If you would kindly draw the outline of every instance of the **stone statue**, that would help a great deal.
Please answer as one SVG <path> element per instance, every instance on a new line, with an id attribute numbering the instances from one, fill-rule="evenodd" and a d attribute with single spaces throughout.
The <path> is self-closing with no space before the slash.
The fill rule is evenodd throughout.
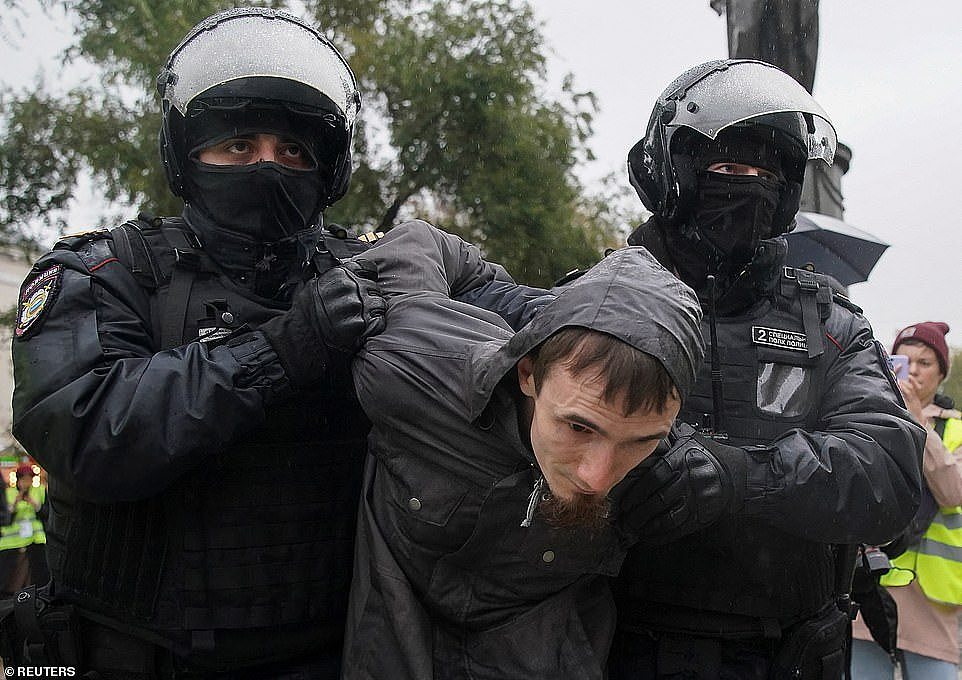
<path id="1" fill-rule="evenodd" d="M 720 15 L 724 12 L 727 16 L 729 58 L 746 58 L 757 59 L 774 64 L 794 77 L 811 93 L 813 88 L 818 46 L 818 0 L 710 0 L 710 5 Z"/>

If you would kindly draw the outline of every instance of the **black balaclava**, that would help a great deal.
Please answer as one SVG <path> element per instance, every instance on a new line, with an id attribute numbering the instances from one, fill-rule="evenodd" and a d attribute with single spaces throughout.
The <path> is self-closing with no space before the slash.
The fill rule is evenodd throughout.
<path id="1" fill-rule="evenodd" d="M 191 119 L 187 127 L 186 145 L 189 150 L 184 175 L 188 198 L 184 216 L 200 237 L 210 255 L 236 280 L 242 281 L 256 293 L 265 297 L 274 297 L 284 284 L 299 279 L 321 237 L 321 214 L 323 197 L 331 176 L 330 167 L 321 159 L 318 147 L 311 144 L 310 121 L 279 106 L 252 106 L 249 102 L 234 109 L 215 109 L 203 111 Z M 266 161 L 248 165 L 214 165 L 200 162 L 198 155 L 203 149 L 233 137 L 258 133 L 268 133 L 296 140 L 312 160 L 308 169 L 297 169 Z"/>
<path id="2" fill-rule="evenodd" d="M 235 109 L 207 109 L 191 120 L 187 128 L 186 146 L 189 150 L 185 176 L 190 202 L 214 221 L 220 228 L 265 240 L 280 240 L 315 225 L 321 210 L 322 190 L 330 182 L 331 168 L 318 158 L 318 150 L 311 140 L 310 120 L 279 106 L 256 107 L 247 103 Z M 203 149 L 235 136 L 258 133 L 268 133 L 294 139 L 311 158 L 311 166 L 306 169 L 294 169 L 271 162 L 264 162 L 243 166 L 218 166 L 199 162 L 198 155 Z"/>
<path id="3" fill-rule="evenodd" d="M 690 202 L 679 228 L 666 230 L 666 239 L 682 278 L 698 289 L 703 285 L 708 274 L 715 274 L 721 287 L 726 288 L 744 271 L 753 258 L 761 242 L 776 236 L 773 219 L 785 184 L 779 150 L 765 127 L 727 129 L 715 140 L 697 137 L 693 139 L 675 161 L 687 163 L 694 177 L 694 190 L 690 196 Z M 775 174 L 776 178 L 725 174 L 707 171 L 707 167 L 720 162 L 747 164 L 765 169 Z"/>

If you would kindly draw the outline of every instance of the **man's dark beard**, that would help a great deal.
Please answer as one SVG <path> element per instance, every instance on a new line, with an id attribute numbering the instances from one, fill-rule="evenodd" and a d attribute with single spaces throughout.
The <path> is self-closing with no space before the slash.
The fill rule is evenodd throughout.
<path id="1" fill-rule="evenodd" d="M 538 507 L 538 512 L 549 526 L 562 529 L 586 529 L 593 532 L 601 531 L 609 525 L 609 502 L 606 496 L 596 495 L 577 494 L 570 500 L 560 499 L 549 493 L 544 496 Z"/>

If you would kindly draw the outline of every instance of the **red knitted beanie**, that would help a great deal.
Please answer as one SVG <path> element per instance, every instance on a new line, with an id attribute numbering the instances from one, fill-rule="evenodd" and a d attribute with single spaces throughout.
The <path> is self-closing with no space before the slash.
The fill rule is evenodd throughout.
<path id="1" fill-rule="evenodd" d="M 950 363 L 949 353 L 945 337 L 950 328 L 945 322 L 932 322 L 928 321 L 909 326 L 899 332 L 893 344 L 893 354 L 897 353 L 898 345 L 907 340 L 914 340 L 925 344 L 935 352 L 943 375 L 948 375 Z"/>

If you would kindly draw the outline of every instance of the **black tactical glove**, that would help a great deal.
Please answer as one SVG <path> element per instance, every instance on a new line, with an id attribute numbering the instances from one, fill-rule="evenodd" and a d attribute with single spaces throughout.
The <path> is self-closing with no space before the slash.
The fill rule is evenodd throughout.
<path id="1" fill-rule="evenodd" d="M 736 512 L 743 505 L 747 484 L 748 455 L 744 449 L 725 445 L 698 434 L 688 425 L 682 424 L 675 427 L 669 436 L 652 455 L 630 473 L 615 490 L 622 526 L 629 539 L 654 544 L 670 543 L 688 534 L 710 526 L 726 512 Z"/>
<path id="2" fill-rule="evenodd" d="M 377 268 L 374 262 L 357 259 L 332 268 L 308 282 L 294 297 L 290 310 L 260 326 L 275 350 L 289 380 L 296 387 L 308 387 L 324 377 L 333 365 L 344 364 L 351 359 L 367 338 L 383 331 L 386 303 L 377 284 Z"/>

